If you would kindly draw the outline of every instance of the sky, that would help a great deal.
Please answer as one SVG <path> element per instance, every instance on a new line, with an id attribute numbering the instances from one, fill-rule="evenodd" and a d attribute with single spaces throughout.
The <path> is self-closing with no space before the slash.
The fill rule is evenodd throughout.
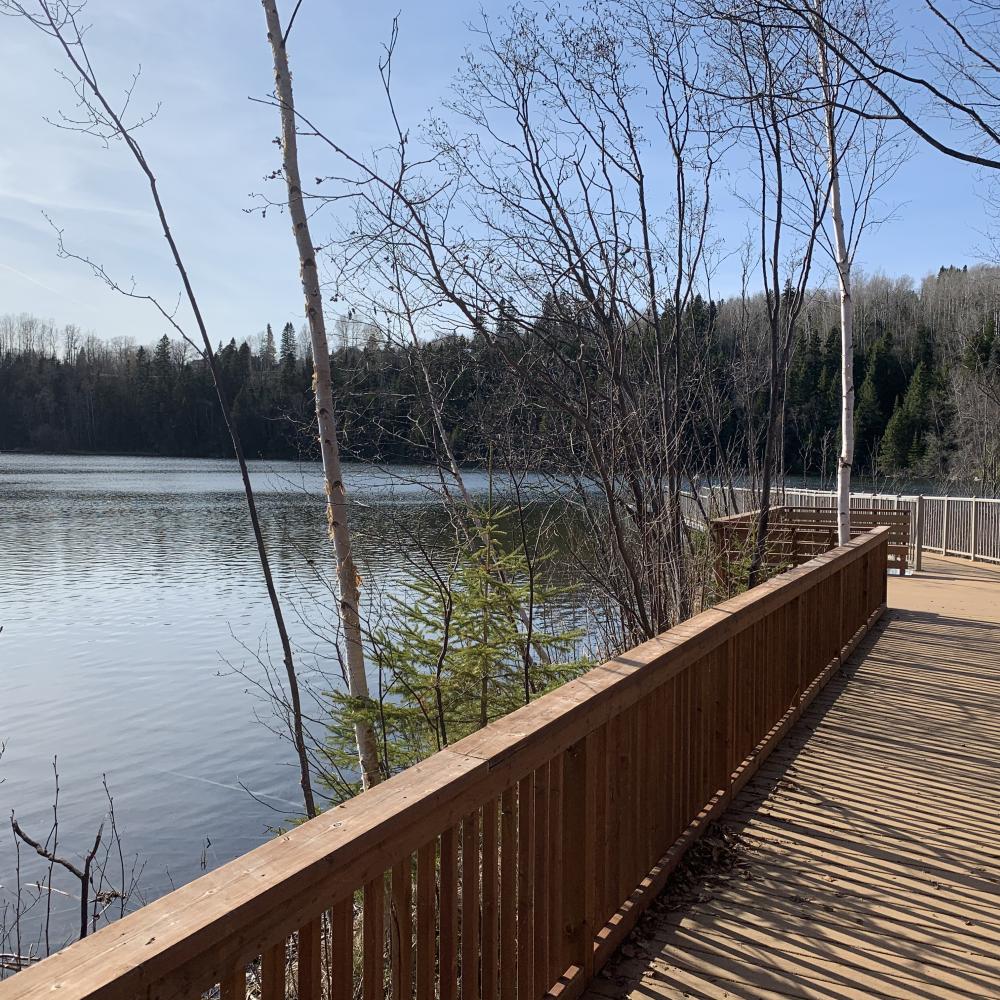
<path id="1" fill-rule="evenodd" d="M 91 57 L 108 92 L 121 94 L 137 68 L 142 70 L 132 103 L 137 112 L 161 107 L 140 135 L 215 341 L 242 340 L 271 324 L 302 321 L 303 308 L 295 253 L 285 213 L 253 211 L 263 191 L 280 200 L 282 183 L 265 178 L 279 165 L 277 111 L 250 99 L 268 95 L 273 74 L 260 3 L 253 0 L 90 0 L 86 16 Z M 46 121 L 72 111 L 73 93 L 57 72 L 62 63 L 54 42 L 26 24 L 0 17 L 0 103 L 4 140 L 0 148 L 0 314 L 27 312 L 61 325 L 71 323 L 105 338 L 125 336 L 147 344 L 170 330 L 149 304 L 127 300 L 103 285 L 83 264 L 57 256 L 55 227 L 62 231 L 67 249 L 100 262 L 116 278 L 171 304 L 180 290 L 142 178 L 121 144 L 106 149 L 96 139 L 54 127 Z M 368 0 L 349 4 L 334 0 L 304 0 L 289 45 L 299 110 L 316 118 L 348 148 L 363 151 L 391 139 L 377 65 L 395 13 L 400 13 L 400 39 L 393 73 L 398 106 L 403 121 L 414 125 L 440 106 L 464 50 L 472 43 L 468 23 L 480 8 L 495 15 L 507 5 L 488 1 L 478 6 L 459 0 Z M 895 178 L 890 196 L 895 219 L 866 236 L 857 262 L 863 270 L 919 278 L 945 264 L 976 264 L 985 223 L 975 170 L 920 148 Z M 747 224 L 731 209 L 715 220 L 717 235 L 739 241 Z M 735 262 L 722 264 L 712 291 L 723 296 L 739 290 Z M 316 148 L 302 147 L 304 178 L 324 172 Z M 286 18 L 294 4 L 285 0 L 280 7 Z"/>

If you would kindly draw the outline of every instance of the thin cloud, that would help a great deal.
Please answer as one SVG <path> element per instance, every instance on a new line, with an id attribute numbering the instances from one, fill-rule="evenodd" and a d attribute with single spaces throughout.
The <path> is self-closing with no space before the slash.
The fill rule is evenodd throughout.
<path id="1" fill-rule="evenodd" d="M 29 192 L 0 189 L 0 198 L 34 207 L 39 207 L 49 211 L 60 211 L 90 213 L 96 213 L 102 215 L 113 215 L 138 221 L 149 222 L 155 218 L 150 210 L 124 207 L 117 205 L 89 200 L 83 201 L 56 199 L 45 197 Z"/>
<path id="2" fill-rule="evenodd" d="M 72 302 L 77 301 L 63 292 L 37 279 L 0 260 L 0 268 L 3 268 L 20 278 L 49 292 L 54 295 Z"/>

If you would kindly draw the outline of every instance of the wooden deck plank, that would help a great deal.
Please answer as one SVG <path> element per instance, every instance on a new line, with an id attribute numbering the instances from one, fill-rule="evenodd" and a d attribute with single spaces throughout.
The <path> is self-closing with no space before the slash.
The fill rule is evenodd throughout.
<path id="1" fill-rule="evenodd" d="M 807 940 L 812 948 L 816 941 L 826 942 L 835 948 L 858 948 L 867 953 L 897 956 L 893 938 L 880 930 L 872 930 L 851 922 L 831 923 L 815 917 L 809 909 L 800 907 L 797 912 L 774 907 L 756 911 L 745 906 L 731 907 L 704 905 L 695 914 L 681 913 L 660 922 L 650 939 L 668 944 L 674 927 L 705 935 L 708 939 L 728 937 L 766 943 L 773 942 L 775 932 L 779 933 L 790 951 L 801 951 Z M 923 963 L 915 964 L 910 953 L 903 955 L 902 962 L 911 970 L 910 974 L 899 972 L 909 978 L 921 978 L 918 973 L 927 965 L 944 967 L 946 971 L 954 969 L 973 975 L 989 976 L 992 982 L 1000 982 L 1000 958 L 995 954 L 982 953 L 977 955 L 967 951 L 942 953 L 937 950 L 937 942 L 929 935 L 922 940 Z"/>
<path id="2" fill-rule="evenodd" d="M 850 969 L 849 981 L 864 982 L 880 990 L 886 978 L 909 982 L 914 989 L 952 989 L 978 997 L 990 996 L 998 981 L 996 963 L 991 968 L 956 962 L 954 954 L 943 955 L 932 949 L 920 949 L 920 953 L 900 951 L 892 940 L 877 941 L 859 931 L 851 935 L 806 933 L 793 921 L 750 922 L 743 917 L 713 919 L 700 912 L 696 918 L 690 916 L 671 926 L 662 926 L 651 939 L 659 947 L 658 958 L 671 960 L 674 954 L 694 948 L 727 954 L 735 947 L 741 955 L 767 960 L 815 962 L 818 953 L 823 958 L 809 978 L 824 979 L 843 969 Z"/>
<path id="3" fill-rule="evenodd" d="M 722 821 L 740 843 L 734 865 L 704 877 L 696 892 L 654 908 L 619 956 L 590 987 L 590 998 L 791 1000 L 937 1000 L 1000 996 L 1000 734 L 1000 569 L 925 556 L 925 574 L 889 581 L 890 615 L 822 693 L 731 805 Z"/>
<path id="4" fill-rule="evenodd" d="M 904 920 L 904 914 L 914 919 L 955 927 L 961 926 L 982 928 L 986 932 L 992 930 L 995 940 L 1000 930 L 1000 924 L 993 913 L 985 917 L 981 911 L 946 900 L 915 897 L 913 893 L 901 893 L 884 884 L 869 882 L 865 884 L 844 884 L 831 879 L 822 879 L 805 869 L 766 863 L 758 865 L 753 882 L 764 891 L 785 891 L 802 900 L 808 900 L 824 888 L 855 909 L 861 919 L 872 911 L 873 906 L 884 905 L 888 912 Z"/>
<path id="5" fill-rule="evenodd" d="M 990 928 L 978 936 L 964 932 L 963 926 L 950 926 L 945 934 L 938 922 L 929 927 L 926 920 L 910 921 L 899 919 L 896 914 L 884 915 L 871 909 L 861 915 L 835 893 L 817 893 L 807 898 L 781 892 L 781 886 L 773 885 L 764 892 L 742 892 L 727 886 L 724 897 L 717 899 L 702 899 L 703 913 L 711 915 L 739 915 L 752 922 L 765 925 L 783 916 L 799 922 L 804 932 L 813 932 L 818 936 L 845 931 L 878 936 L 881 941 L 899 938 L 916 947 L 933 947 L 962 956 L 951 960 L 987 968 L 1000 967 L 995 948 L 996 934 Z"/>

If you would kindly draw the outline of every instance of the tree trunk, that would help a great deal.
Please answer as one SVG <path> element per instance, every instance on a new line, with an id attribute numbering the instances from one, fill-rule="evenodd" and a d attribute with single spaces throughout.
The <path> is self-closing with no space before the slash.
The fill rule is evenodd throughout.
<path id="1" fill-rule="evenodd" d="M 842 545 L 850 542 L 851 532 L 850 505 L 851 479 L 854 450 L 853 310 L 853 303 L 851 295 L 851 261 L 845 237 L 841 197 L 839 165 L 835 123 L 835 100 L 826 49 L 822 0 L 817 0 L 817 36 L 819 69 L 824 98 L 825 126 L 830 174 L 831 214 L 834 229 L 836 264 L 839 284 L 841 332 L 841 449 L 838 466 L 837 500 L 838 520 L 838 543 Z"/>
<path id="2" fill-rule="evenodd" d="M 770 518 L 774 457 L 779 421 L 781 415 L 778 371 L 780 354 L 778 342 L 778 332 L 774 329 L 773 322 L 770 336 L 769 385 L 768 409 L 762 466 L 760 501 L 753 552 L 748 572 L 748 587 L 752 588 L 760 582 L 766 565 L 766 549 Z"/>
<path id="3" fill-rule="evenodd" d="M 262 0 L 274 62 L 275 92 L 280 111 L 283 170 L 288 192 L 288 206 L 300 261 L 300 272 L 313 356 L 313 384 L 320 445 L 324 472 L 329 534 L 335 548 L 341 617 L 345 636 L 348 688 L 352 698 L 363 704 L 370 702 L 360 621 L 360 579 L 355 566 L 349 529 L 346 496 L 342 475 L 333 402 L 330 358 L 318 272 L 302 192 L 298 165 L 296 123 L 290 74 L 284 38 L 275 0 Z M 370 788 L 381 780 L 376 741 L 371 723 L 363 718 L 354 723 L 363 788 Z"/>

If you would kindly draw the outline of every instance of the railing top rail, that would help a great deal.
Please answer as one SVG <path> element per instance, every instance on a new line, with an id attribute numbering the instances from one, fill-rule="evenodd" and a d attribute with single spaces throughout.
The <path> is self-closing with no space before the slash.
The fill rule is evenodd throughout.
<path id="1" fill-rule="evenodd" d="M 924 494 L 857 491 L 851 491 L 851 498 L 882 500 L 895 500 L 907 502 L 915 502 L 922 497 L 924 500 L 975 501 L 979 503 L 1000 504 L 1000 497 L 991 497 L 949 494 Z M 814 496 L 829 497 L 836 497 L 836 492 L 831 490 L 821 490 L 813 488 L 788 486 L 775 488 L 778 494 L 796 493 Z M 732 487 L 737 491 L 754 493 L 753 488 L 744 486 Z M 722 489 L 716 486 L 711 489 Z"/>
<path id="2" fill-rule="evenodd" d="M 989 504 L 1000 504 L 1000 498 L 992 497 L 976 497 L 949 495 L 924 495 L 924 500 L 947 500 L 956 502 L 967 501 L 974 501 L 978 503 Z"/>
<path id="3" fill-rule="evenodd" d="M 915 494 L 893 493 L 880 493 L 852 491 L 851 498 L 878 500 L 891 500 L 913 502 L 919 497 Z M 837 496 L 836 492 L 816 489 L 796 487 L 786 487 L 777 492 L 782 493 L 798 493 L 807 495 L 833 498 Z"/>
<path id="4" fill-rule="evenodd" d="M 85 997 L 126 998 L 149 994 L 162 998 L 188 996 L 249 955 L 257 954 L 426 843 L 474 809 L 562 751 L 734 636 L 887 541 L 888 528 L 878 528 L 710 609 L 594 669 L 338 807 L 332 809 L 71 946 L 0 985 L 1 1000 L 52 998 L 57 989 L 61 1000 Z"/>
<path id="5" fill-rule="evenodd" d="M 754 509 L 724 516 L 712 518 L 710 523 L 719 525 L 732 524 L 737 524 L 743 522 L 752 522 L 760 511 Z M 769 513 L 774 514 L 779 513 L 787 508 L 783 505 L 777 505 L 769 507 Z"/>
<path id="6" fill-rule="evenodd" d="M 911 513 L 910 509 L 898 509 L 888 508 L 882 509 L 852 508 L 852 515 L 858 515 L 862 517 L 875 516 L 891 519 L 895 518 L 901 521 L 910 517 Z M 799 514 L 799 513 L 817 516 L 836 517 L 837 512 L 835 508 L 829 507 L 819 508 L 808 505 L 786 504 L 781 507 L 772 509 Z"/>

